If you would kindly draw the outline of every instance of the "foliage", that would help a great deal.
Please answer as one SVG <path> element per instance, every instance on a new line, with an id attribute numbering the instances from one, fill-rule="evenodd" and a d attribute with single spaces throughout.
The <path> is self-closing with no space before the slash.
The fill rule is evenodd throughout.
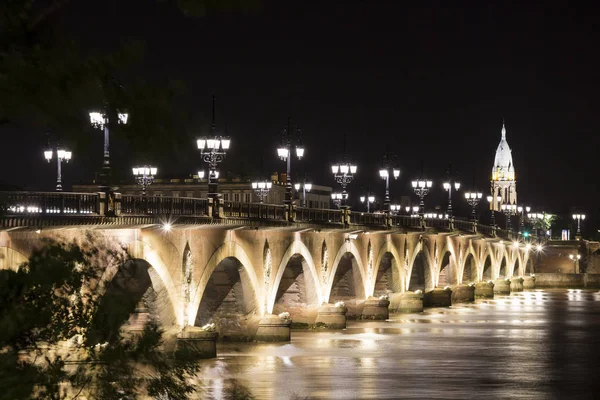
<path id="1" fill-rule="evenodd" d="M 192 355 L 186 351 L 164 351 L 161 329 L 154 323 L 148 323 L 139 337 L 127 337 L 105 333 L 108 342 L 98 343 L 98 326 L 95 316 L 111 294 L 109 290 L 100 295 L 103 274 L 124 264 L 129 258 L 126 251 L 94 248 L 92 244 L 100 242 L 89 236 L 81 245 L 58 242 L 49 242 L 33 252 L 29 260 L 16 271 L 0 271 L 0 341 L 0 399 L 15 400 L 32 398 L 61 399 L 68 395 L 64 383 L 70 383 L 72 390 L 69 398 L 80 396 L 103 399 L 134 399 L 145 392 L 149 396 L 184 399 L 195 390 L 187 380 L 189 376 L 197 373 L 197 366 Z M 118 302 L 108 302 L 114 307 L 118 307 Z M 83 362 L 74 367 L 71 361 Z"/>

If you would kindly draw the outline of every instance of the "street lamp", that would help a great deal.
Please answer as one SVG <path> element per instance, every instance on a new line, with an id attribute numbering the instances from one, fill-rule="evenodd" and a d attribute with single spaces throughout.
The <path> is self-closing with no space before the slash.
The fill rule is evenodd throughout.
<path id="1" fill-rule="evenodd" d="M 286 162 L 286 182 L 284 204 L 290 206 L 292 202 L 291 166 L 292 150 L 292 139 L 291 126 L 290 124 L 291 120 L 288 116 L 288 121 L 287 128 L 282 131 L 281 145 L 277 148 L 277 152 L 280 159 Z M 298 143 L 295 147 L 296 155 L 299 160 L 304 156 L 304 148 L 301 143 L 301 134 L 300 130 L 296 128 L 296 132 Z"/>
<path id="2" fill-rule="evenodd" d="M 207 163 L 209 168 L 208 181 L 208 197 L 214 199 L 218 197 L 217 191 L 218 187 L 218 176 L 217 167 L 224 159 L 228 150 L 229 150 L 231 142 L 230 138 L 222 136 L 216 134 L 215 129 L 215 97 L 213 94 L 212 109 L 212 122 L 210 135 L 207 137 L 202 137 L 197 140 L 197 146 L 200 151 L 203 161 Z"/>
<path id="3" fill-rule="evenodd" d="M 413 215 L 418 215 L 418 213 L 421 208 L 418 206 L 413 206 L 412 209 Z"/>
<path id="4" fill-rule="evenodd" d="M 343 162 L 332 165 L 331 169 L 335 179 L 337 183 L 341 185 L 342 191 L 340 201 L 340 207 L 345 208 L 347 207 L 346 203 L 348 195 L 346 189 L 347 185 L 352 181 L 357 171 L 357 166 L 351 163 L 343 161 Z"/>
<path id="5" fill-rule="evenodd" d="M 511 219 L 510 217 L 516 213 L 517 207 L 515 204 L 502 204 L 501 207 L 502 212 L 506 215 L 506 229 L 510 231 L 511 229 L 512 231 L 511 223 Z"/>
<path id="6" fill-rule="evenodd" d="M 401 205 L 395 204 L 391 204 L 390 206 L 390 210 L 393 215 L 397 215 L 401 211 L 402 207 Z"/>
<path id="7" fill-rule="evenodd" d="M 524 232 L 525 226 L 524 222 L 525 216 L 525 212 L 529 213 L 531 209 L 532 208 L 528 206 L 522 207 L 524 206 L 519 206 L 518 205 L 517 210 L 520 215 L 519 219 L 520 225 L 520 231 L 523 232 Z"/>
<path id="8" fill-rule="evenodd" d="M 412 180 L 412 186 L 415 193 L 420 199 L 419 210 L 419 215 L 424 216 L 424 198 L 429 192 L 433 184 L 432 180 L 422 179 Z"/>
<path id="9" fill-rule="evenodd" d="M 573 214 L 572 216 L 574 220 L 577 220 L 577 231 L 576 236 L 581 236 L 581 232 L 580 228 L 581 220 L 585 220 L 585 215 L 583 214 Z"/>
<path id="10" fill-rule="evenodd" d="M 105 170 L 105 175 L 108 177 L 110 169 L 109 136 L 109 121 L 108 112 L 105 108 L 104 112 L 96 111 L 89 112 L 90 120 L 92 127 L 104 130 L 104 141 L 103 166 L 103 170 Z M 128 118 L 128 113 L 117 112 L 117 124 L 127 124 Z"/>
<path id="11" fill-rule="evenodd" d="M 332 201 L 336 208 L 340 208 L 342 204 L 342 200 L 346 200 L 345 199 L 347 196 L 347 194 L 339 193 L 340 192 L 335 192 L 331 194 Z"/>
<path id="12" fill-rule="evenodd" d="M 297 183 L 294 185 L 296 192 L 299 192 L 301 188 L 302 190 L 302 201 L 301 205 L 302 207 L 306 207 L 306 192 L 310 192 L 312 188 L 312 184 L 305 181 L 305 180 L 301 183 Z"/>
<path id="13" fill-rule="evenodd" d="M 579 273 L 578 269 L 578 265 L 580 258 L 581 260 L 581 255 L 579 254 L 575 255 L 571 254 L 569 254 L 569 258 L 573 261 L 574 265 L 574 273 Z"/>
<path id="14" fill-rule="evenodd" d="M 384 206 L 384 211 L 388 214 L 390 211 L 390 192 L 389 187 L 390 175 L 392 175 L 394 179 L 398 179 L 400 175 L 400 171 L 397 167 L 397 155 L 387 152 L 383 157 L 382 166 L 379 172 L 380 177 L 385 180 L 386 185 L 385 189 Z"/>
<path id="15" fill-rule="evenodd" d="M 367 212 L 370 213 L 370 204 L 374 202 L 375 201 L 375 197 L 373 195 L 370 195 L 366 196 L 360 196 L 360 201 L 361 203 L 365 203 L 366 201 L 367 207 Z"/>
<path id="16" fill-rule="evenodd" d="M 482 198 L 483 193 L 479 192 L 466 192 L 465 195 L 468 204 L 472 207 L 472 211 L 471 216 L 472 216 L 472 220 L 476 222 L 477 220 L 476 212 L 476 208 Z"/>
<path id="17" fill-rule="evenodd" d="M 272 186 L 272 182 L 267 180 L 265 181 L 256 181 L 252 182 L 252 188 L 259 199 L 259 202 L 262 203 L 264 202 L 264 198 L 266 197 Z"/>
<path id="18" fill-rule="evenodd" d="M 452 217 L 452 197 L 451 197 L 453 189 L 457 191 L 460 189 L 461 183 L 455 179 L 452 173 L 452 167 L 450 162 L 447 172 L 447 180 L 443 183 L 443 187 L 448 193 L 448 202 L 447 213 L 450 218 Z"/>
<path id="19" fill-rule="evenodd" d="M 153 181 L 157 173 L 157 168 L 150 166 L 143 166 L 139 167 L 133 167 L 132 171 L 137 183 L 142 187 L 142 196 L 146 196 L 146 189 L 148 185 L 152 184 Z"/>
<path id="20" fill-rule="evenodd" d="M 57 145 L 56 153 L 57 155 L 57 172 L 56 191 L 62 191 L 62 179 L 61 164 L 64 160 L 67 164 L 69 162 L 72 156 L 72 152 L 61 148 Z M 49 164 L 53 156 L 53 151 L 49 146 L 44 152 L 45 158 Z"/>
<path id="21" fill-rule="evenodd" d="M 494 227 L 496 226 L 495 221 L 495 211 L 493 207 L 494 201 L 494 196 L 489 195 L 486 199 L 490 203 L 491 217 L 491 226 Z M 496 195 L 496 203 L 500 203 L 500 202 L 502 199 L 503 198 L 499 195 Z"/>

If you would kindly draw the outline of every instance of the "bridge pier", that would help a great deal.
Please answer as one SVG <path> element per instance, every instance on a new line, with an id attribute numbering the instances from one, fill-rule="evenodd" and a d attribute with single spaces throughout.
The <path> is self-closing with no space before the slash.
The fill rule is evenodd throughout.
<path id="1" fill-rule="evenodd" d="M 452 290 L 448 287 L 444 288 L 435 288 L 431 291 L 424 294 L 423 301 L 424 307 L 447 307 L 451 306 L 452 302 Z"/>
<path id="2" fill-rule="evenodd" d="M 493 282 L 489 281 L 487 282 L 476 282 L 475 287 L 474 294 L 476 298 L 493 298 L 494 296 L 494 288 L 495 286 Z"/>
<path id="3" fill-rule="evenodd" d="M 283 313 L 279 315 L 267 314 L 260 320 L 255 340 L 265 342 L 289 342 L 291 338 L 290 330 L 291 320 L 289 317 L 289 313 Z"/>
<path id="4" fill-rule="evenodd" d="M 524 279 L 521 277 L 512 277 L 510 281 L 510 291 L 513 292 L 522 292 L 524 287 L 523 283 Z"/>
<path id="5" fill-rule="evenodd" d="M 390 302 L 386 296 L 382 298 L 378 298 L 372 297 L 368 299 L 364 302 L 364 307 L 361 315 L 361 319 L 380 320 L 385 320 L 389 318 L 389 308 Z"/>
<path id="6" fill-rule="evenodd" d="M 473 302 L 475 298 L 475 284 L 461 284 L 456 286 L 452 290 L 451 303 L 460 303 Z"/>
<path id="7" fill-rule="evenodd" d="M 510 287 L 511 281 L 508 279 L 502 278 L 498 278 L 494 283 L 494 294 L 496 294 L 505 295 L 510 294 L 511 286 Z"/>
<path id="8" fill-rule="evenodd" d="M 347 309 L 342 301 L 334 305 L 325 303 L 318 308 L 315 324 L 317 326 L 321 325 L 327 328 L 332 329 L 346 329 L 346 315 Z"/>
<path id="9" fill-rule="evenodd" d="M 216 343 L 218 336 L 218 332 L 205 330 L 199 327 L 187 326 L 177 335 L 177 346 L 182 349 L 189 350 L 200 359 L 215 358 L 216 356 Z"/>
<path id="10" fill-rule="evenodd" d="M 531 275 L 529 276 L 524 276 L 523 279 L 523 290 L 531 290 L 535 289 L 535 276 Z"/>
<path id="11" fill-rule="evenodd" d="M 403 293 L 392 293 L 390 296 L 390 305 L 389 307 L 392 312 L 405 313 L 419 313 L 423 311 L 423 296 L 422 292 L 418 290 L 419 291 L 413 292 L 408 291 Z"/>

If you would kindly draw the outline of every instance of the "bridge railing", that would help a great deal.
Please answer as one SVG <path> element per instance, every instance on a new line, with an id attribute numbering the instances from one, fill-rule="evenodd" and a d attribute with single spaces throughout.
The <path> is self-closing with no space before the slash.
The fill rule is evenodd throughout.
<path id="1" fill-rule="evenodd" d="M 224 201 L 221 217 L 226 218 L 238 218 L 259 219 L 280 220 L 284 220 L 285 216 L 285 207 L 282 205 L 264 204 L 256 203 L 245 203 Z"/>
<path id="2" fill-rule="evenodd" d="M 385 227 L 387 224 L 387 215 L 382 213 L 370 213 L 362 212 L 350 211 L 350 220 L 352 224 L 363 225 L 380 226 Z"/>
<path id="3" fill-rule="evenodd" d="M 449 224 L 449 220 L 444 218 L 426 218 L 425 221 L 427 227 L 431 227 L 436 228 L 440 230 L 449 230 L 450 226 Z"/>
<path id="4" fill-rule="evenodd" d="M 145 196 L 133 195 L 122 195 L 120 201 L 120 209 L 119 214 L 124 215 L 158 215 L 163 214 L 187 216 L 204 216 L 208 215 L 208 199 L 181 197 Z"/>
<path id="5" fill-rule="evenodd" d="M 467 232 L 473 232 L 473 222 L 472 220 L 468 220 L 456 219 L 455 217 L 454 224 L 454 228 L 457 230 Z"/>
<path id="6" fill-rule="evenodd" d="M 409 228 L 421 228 L 421 219 L 418 217 L 406 215 L 391 215 L 392 226 L 397 226 Z"/>
<path id="7" fill-rule="evenodd" d="M 80 215 L 88 215 L 99 214 L 100 210 L 100 201 L 98 193 L 53 192 L 31 192 L 24 191 L 20 192 L 0 192 L 0 205 L 6 215 L 40 215 L 57 214 Z"/>
<path id="8" fill-rule="evenodd" d="M 320 209 L 300 207 L 296 209 L 296 221 L 301 222 L 324 223 L 342 223 L 342 214 L 340 210 L 328 209 Z"/>

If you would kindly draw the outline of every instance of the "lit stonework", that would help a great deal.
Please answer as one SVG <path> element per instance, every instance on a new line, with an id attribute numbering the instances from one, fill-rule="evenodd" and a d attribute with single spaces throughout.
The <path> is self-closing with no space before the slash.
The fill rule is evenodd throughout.
<path id="1" fill-rule="evenodd" d="M 517 204 L 517 198 L 515 172 L 511 151 L 506 139 L 506 130 L 503 123 L 501 134 L 502 132 L 502 137 L 497 149 L 494 164 L 492 169 L 491 186 L 491 194 L 495 197 L 491 204 L 492 209 L 499 212 L 502 204 Z M 498 203 L 495 199 L 498 194 L 503 199 Z"/>

